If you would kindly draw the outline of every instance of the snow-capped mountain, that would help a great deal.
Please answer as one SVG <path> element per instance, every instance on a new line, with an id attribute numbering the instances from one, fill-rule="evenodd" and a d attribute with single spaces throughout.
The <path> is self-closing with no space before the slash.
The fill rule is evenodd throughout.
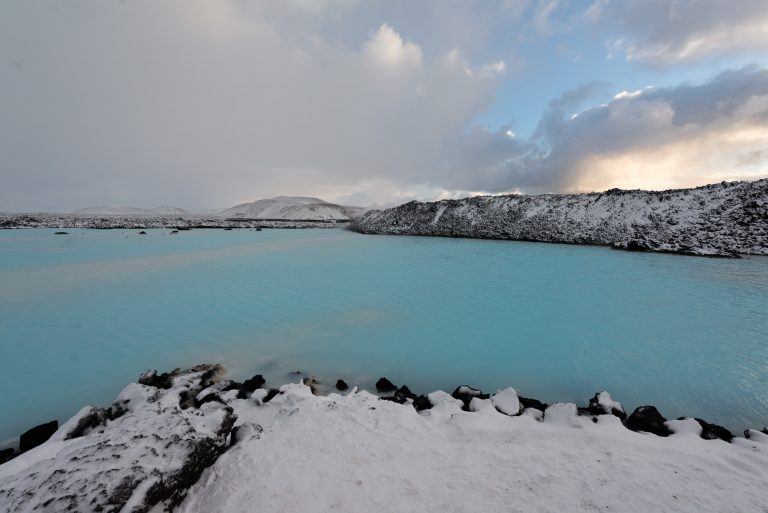
<path id="1" fill-rule="evenodd" d="M 185 210 L 177 207 L 167 206 L 163 206 L 150 209 L 131 207 L 113 207 L 99 206 L 80 209 L 71 213 L 74 215 L 102 215 L 125 216 L 147 216 L 170 215 L 186 216 L 191 215 Z"/>
<path id="2" fill-rule="evenodd" d="M 306 197 L 294 197 L 281 196 L 273 198 L 258 200 L 253 202 L 241 204 L 225 210 L 219 213 L 220 216 L 254 219 L 308 220 L 348 220 L 359 217 L 367 210 L 360 207 L 348 207 L 327 202 L 318 198 Z"/>
<path id="3" fill-rule="evenodd" d="M 361 233 L 463 237 L 584 244 L 609 245 L 623 249 L 718 256 L 741 254 L 768 255 L 768 178 L 751 182 L 726 182 L 690 189 L 659 191 L 625 190 L 614 189 L 600 193 L 570 194 L 480 196 L 466 199 L 422 203 L 414 201 L 391 209 L 368 211 L 353 227 Z"/>

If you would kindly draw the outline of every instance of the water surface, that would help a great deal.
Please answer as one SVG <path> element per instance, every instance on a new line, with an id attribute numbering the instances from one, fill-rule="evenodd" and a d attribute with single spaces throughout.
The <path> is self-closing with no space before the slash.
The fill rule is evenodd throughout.
<path id="1" fill-rule="evenodd" d="M 129 231 L 70 230 L 70 235 L 56 237 L 53 230 L 0 231 L 0 348 L 3 370 L 0 374 L 0 441 L 14 437 L 27 428 L 55 417 L 63 421 L 85 403 L 108 404 L 125 384 L 148 368 L 166 369 L 213 361 L 223 363 L 237 379 L 261 372 L 275 385 L 291 379 L 287 372 L 298 369 L 334 382 L 337 377 L 369 387 L 382 374 L 421 393 L 466 382 L 490 391 L 512 385 L 522 394 L 546 401 L 586 402 L 596 390 L 607 389 L 628 408 L 655 403 L 668 418 L 693 414 L 738 430 L 768 423 L 768 258 L 725 260 L 612 251 L 605 248 L 479 240 L 374 236 L 327 230 L 196 230 L 170 235 L 168 230 Z"/>

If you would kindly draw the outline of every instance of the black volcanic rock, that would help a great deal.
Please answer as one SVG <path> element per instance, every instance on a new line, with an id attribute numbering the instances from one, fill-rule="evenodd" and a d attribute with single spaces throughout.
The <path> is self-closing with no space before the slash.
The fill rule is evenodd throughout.
<path id="1" fill-rule="evenodd" d="M 403 385 L 395 391 L 394 396 L 399 402 L 404 403 L 408 399 L 415 399 L 417 396 L 405 385 Z"/>
<path id="2" fill-rule="evenodd" d="M 393 392 L 398 388 L 394 384 L 385 377 L 381 377 L 376 383 L 376 388 L 378 392 L 385 393 Z"/>
<path id="3" fill-rule="evenodd" d="M 518 396 L 519 401 L 521 405 L 522 409 L 528 408 L 532 408 L 537 409 L 543 412 L 546 410 L 549 405 L 538 400 L 531 398 L 527 398 L 522 396 Z"/>
<path id="4" fill-rule="evenodd" d="M 425 395 L 420 395 L 414 399 L 413 405 L 416 410 L 419 411 L 431 409 L 433 405 Z"/>
<path id="5" fill-rule="evenodd" d="M 348 390 L 349 386 L 348 385 L 344 380 L 341 379 L 337 380 L 337 381 L 335 386 L 337 390 L 341 391 L 345 391 Z"/>
<path id="6" fill-rule="evenodd" d="M 261 387 L 267 382 L 261 374 L 258 374 L 243 382 L 243 387 L 246 392 L 252 392 Z"/>
<path id="7" fill-rule="evenodd" d="M 269 389 L 267 395 L 262 399 L 262 403 L 267 403 L 273 399 L 274 397 L 280 393 L 279 390 L 275 389 Z"/>
<path id="8" fill-rule="evenodd" d="M 456 399 L 461 400 L 463 404 L 463 409 L 468 410 L 469 404 L 473 398 L 487 399 L 491 396 L 489 394 L 485 394 L 479 390 L 466 385 L 463 385 L 458 387 L 453 391 L 452 396 Z"/>
<path id="9" fill-rule="evenodd" d="M 667 421 L 658 411 L 654 406 L 640 406 L 624 421 L 624 425 L 629 429 L 633 431 L 640 431 L 652 433 L 664 437 L 669 436 L 671 432 L 664 423 Z"/>
<path id="10" fill-rule="evenodd" d="M 377 234 L 460 237 L 612 246 L 617 249 L 722 257 L 736 257 L 740 254 L 768 255 L 768 178 L 750 182 L 721 183 L 697 188 L 661 191 L 608 191 L 604 193 L 484 196 L 424 203 L 413 201 L 390 209 L 369 211 L 350 227 L 360 233 Z"/>
<path id="11" fill-rule="evenodd" d="M 4 449 L 0 450 L 0 464 L 4 463 L 10 460 L 14 457 L 16 456 L 16 451 L 12 448 L 6 448 L 8 449 Z"/>
<path id="12" fill-rule="evenodd" d="M 19 443 L 19 448 L 20 452 L 25 452 L 40 445 L 46 441 L 55 433 L 58 428 L 58 421 L 55 420 L 50 422 L 36 426 L 27 431 L 20 436 Z"/>
<path id="13" fill-rule="evenodd" d="M 627 415 L 623 408 L 619 405 L 608 408 L 601 405 L 599 400 L 601 392 L 595 394 L 593 398 L 589 402 L 586 412 L 592 415 L 611 414 L 623 420 L 627 419 Z"/>
<path id="14" fill-rule="evenodd" d="M 723 440 L 730 443 L 734 437 L 732 433 L 727 429 L 718 425 L 709 423 L 699 418 L 694 419 L 701 425 L 702 429 L 701 437 L 708 440 L 717 439 Z"/>
<path id="15" fill-rule="evenodd" d="M 96 429 L 88 429 L 87 425 L 99 419 L 93 412 L 100 411 L 107 415 L 107 410 L 95 408 L 80 412 L 68 442 L 59 446 L 42 460 L 33 462 L 22 472 L 4 475 L 0 487 L 0 502 L 8 512 L 36 511 L 43 512 L 106 512 L 130 511 L 137 513 L 153 511 L 173 511 L 185 497 L 188 489 L 228 446 L 231 430 L 237 418 L 231 407 L 211 402 L 202 409 L 180 408 L 176 399 L 184 392 L 193 397 L 201 392 L 217 376 L 207 376 L 207 370 L 170 372 L 177 377 L 186 376 L 169 389 L 132 384 L 128 394 L 130 400 L 118 398 L 119 403 L 128 409 Z"/>

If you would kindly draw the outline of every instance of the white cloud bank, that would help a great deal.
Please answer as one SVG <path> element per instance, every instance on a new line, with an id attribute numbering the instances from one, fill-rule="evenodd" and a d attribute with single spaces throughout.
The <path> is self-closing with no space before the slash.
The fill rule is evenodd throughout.
<path id="1" fill-rule="evenodd" d="M 628 59 L 664 66 L 716 56 L 725 56 L 740 52 L 753 52 L 757 54 L 768 52 L 768 4 L 762 0 L 595 0 L 586 11 L 587 17 L 601 30 L 614 34 L 612 49 L 622 52 Z"/>
<path id="2" fill-rule="evenodd" d="M 729 177 L 766 175 L 766 70 L 748 67 L 719 75 L 707 84 L 620 94 L 609 103 L 571 118 L 575 97 L 583 99 L 589 87 L 552 102 L 532 140 L 511 136 L 511 126 L 493 132 L 471 125 L 475 116 L 491 105 L 501 79 L 512 74 L 503 58 L 472 59 L 489 23 L 519 20 L 525 10 L 550 15 L 557 1 L 514 9 L 502 4 L 494 12 L 489 3 L 440 5 L 387 3 L 389 8 L 347 0 L 271 2 L 243 2 L 235 0 L 129 0 L 4 3 L 0 11 L 0 209 L 69 210 L 95 204 L 146 206 L 221 207 L 279 194 L 312 195 L 354 203 L 390 203 L 414 198 L 447 197 L 472 192 L 543 191 L 691 185 Z M 608 20 L 612 3 L 592 15 Z"/>

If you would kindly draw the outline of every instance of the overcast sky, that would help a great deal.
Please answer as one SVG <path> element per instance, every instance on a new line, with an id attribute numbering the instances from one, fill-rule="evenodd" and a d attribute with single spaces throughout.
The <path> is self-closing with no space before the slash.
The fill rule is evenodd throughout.
<path id="1" fill-rule="evenodd" d="M 310 195 L 349 204 L 380 205 L 481 193 L 590 191 L 615 187 L 658 189 L 768 176 L 768 3 L 764 0 L 543 0 L 391 0 L 378 2 L 357 0 L 0 0 L 0 211 L 69 211 L 88 206 L 217 208 L 277 195 Z"/>

